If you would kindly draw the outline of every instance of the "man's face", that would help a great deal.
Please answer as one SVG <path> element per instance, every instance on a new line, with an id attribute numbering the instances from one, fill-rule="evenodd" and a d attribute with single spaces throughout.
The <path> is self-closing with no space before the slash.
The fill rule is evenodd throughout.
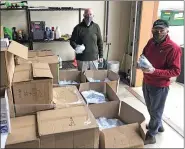
<path id="1" fill-rule="evenodd" d="M 93 13 L 91 9 L 87 9 L 86 11 L 85 9 L 84 18 L 85 21 L 87 25 L 88 27 L 93 20 L 93 16 L 94 17 Z"/>
<path id="2" fill-rule="evenodd" d="M 168 32 L 168 28 L 155 27 L 153 28 L 152 29 L 153 38 L 157 41 L 155 42 L 160 42 L 164 40 L 167 35 L 169 31 Z"/>

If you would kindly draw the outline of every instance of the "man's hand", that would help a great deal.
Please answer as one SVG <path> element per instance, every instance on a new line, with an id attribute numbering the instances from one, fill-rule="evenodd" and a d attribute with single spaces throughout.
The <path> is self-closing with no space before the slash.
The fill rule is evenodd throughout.
<path id="1" fill-rule="evenodd" d="M 103 62 L 103 58 L 99 58 L 99 62 L 103 63 L 101 62 Z"/>
<path id="2" fill-rule="evenodd" d="M 149 69 L 143 68 L 140 69 L 143 71 L 143 73 L 147 73 L 150 74 L 154 73 L 155 69 L 156 68 L 151 67 L 153 68 L 147 68 Z"/>

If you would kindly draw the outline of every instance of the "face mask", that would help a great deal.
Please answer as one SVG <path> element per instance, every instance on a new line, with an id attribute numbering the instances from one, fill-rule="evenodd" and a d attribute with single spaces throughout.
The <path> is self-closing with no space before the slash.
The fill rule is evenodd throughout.
<path id="1" fill-rule="evenodd" d="M 89 26 L 91 23 L 93 19 L 93 17 L 88 16 L 87 15 L 84 19 L 87 26 Z"/>
<path id="2" fill-rule="evenodd" d="M 153 32 L 153 37 L 156 42 L 159 43 L 163 41 L 167 35 L 167 32 L 161 33 L 160 33 L 156 31 L 157 32 Z"/>
<path id="3" fill-rule="evenodd" d="M 155 41 L 159 43 L 160 42 L 164 40 L 166 36 L 166 34 L 163 34 L 155 33 L 154 32 L 153 37 L 155 40 Z"/>

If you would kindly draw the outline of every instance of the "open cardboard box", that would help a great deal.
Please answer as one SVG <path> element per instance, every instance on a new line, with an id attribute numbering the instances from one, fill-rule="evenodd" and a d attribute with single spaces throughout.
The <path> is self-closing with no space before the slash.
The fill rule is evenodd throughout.
<path id="1" fill-rule="evenodd" d="M 120 120 L 124 123 L 127 125 L 125 125 L 107 129 L 103 129 L 100 134 L 100 148 L 143 148 L 144 146 L 144 141 L 145 137 L 146 129 L 143 129 L 145 125 L 145 118 L 142 113 L 141 113 L 129 105 L 122 101 L 123 102 L 110 102 L 99 104 L 94 104 L 89 107 L 96 119 L 102 117 L 104 117 L 110 119 L 115 118 Z"/>
<path id="2" fill-rule="evenodd" d="M 55 105 L 56 110 L 57 109 L 64 108 L 73 107 L 81 105 L 85 105 L 85 100 L 84 102 L 83 98 L 79 92 L 76 86 L 68 85 L 69 86 L 58 87 L 54 87 L 53 90 L 53 101 Z"/>
<path id="3" fill-rule="evenodd" d="M 54 108 L 53 101 L 53 85 L 52 87 L 53 82 L 52 80 L 53 76 L 52 75 L 49 67 L 48 64 L 44 63 L 34 63 L 30 64 L 26 63 L 25 64 L 17 65 L 15 69 L 15 73 L 14 74 L 12 87 L 13 89 L 13 94 L 15 106 L 16 116 L 21 116 L 34 113 L 41 110 L 51 109 Z"/>
<path id="4" fill-rule="evenodd" d="M 7 48 L 1 48 L 0 55 L 0 65 L 1 69 L 0 74 L 0 87 L 7 87 L 11 86 L 12 81 L 15 68 L 14 55 L 15 55 L 24 59 L 27 59 L 28 57 L 28 48 L 25 46 L 14 41 L 10 41 L 9 47 Z"/>
<path id="5" fill-rule="evenodd" d="M 90 82 L 89 79 L 90 78 L 94 79 L 95 80 L 100 80 L 101 82 L 105 82 L 105 80 L 107 77 L 110 81 L 107 82 L 116 93 L 118 92 L 119 83 L 120 79 L 119 75 L 112 71 L 108 70 L 88 70 L 84 72 L 84 76 L 85 75 L 88 82 Z"/>
<path id="6" fill-rule="evenodd" d="M 113 90 L 108 83 L 102 82 L 89 82 L 85 83 L 81 83 L 79 89 L 80 93 L 83 93 L 81 92 L 86 91 L 93 90 L 97 92 L 102 93 L 104 94 L 107 101 L 107 102 L 114 101 L 119 101 L 119 99 L 115 92 Z M 85 100 L 85 96 L 84 99 L 86 102 L 87 104 L 86 98 Z M 91 105 L 92 104 L 88 105 L 91 106 Z"/>
<path id="7" fill-rule="evenodd" d="M 35 115 L 29 115 L 31 116 L 27 116 L 12 118 L 11 121 L 12 130 L 11 134 L 9 134 L 7 139 L 5 148 L 39 148 L 40 146 L 40 142 L 38 137 L 37 139 L 37 132 L 36 119 Z"/>
<path id="8" fill-rule="evenodd" d="M 80 83 L 85 83 L 86 82 L 86 78 L 82 72 L 80 71 L 76 71 L 74 70 L 70 71 L 64 70 L 60 70 L 59 73 L 59 81 L 74 81 L 78 83 L 79 84 L 67 84 L 69 85 L 73 85 L 77 86 L 78 89 L 80 85 Z"/>
<path id="9" fill-rule="evenodd" d="M 53 76 L 53 83 L 58 83 L 58 75 L 59 71 L 58 62 L 59 64 L 58 56 L 54 55 L 54 53 L 50 50 L 33 50 L 28 52 L 28 59 L 26 60 L 22 58 L 18 57 L 16 57 L 16 64 L 18 65 L 26 63 L 48 63 L 52 74 Z"/>
<path id="10" fill-rule="evenodd" d="M 46 111 L 42 111 L 37 113 L 38 129 L 39 134 L 40 138 L 40 142 L 41 148 L 98 148 L 99 146 L 99 130 L 98 126 L 94 117 L 90 111 L 87 107 L 88 106 L 75 106 L 77 107 L 72 107 L 61 109 L 50 110 Z"/>

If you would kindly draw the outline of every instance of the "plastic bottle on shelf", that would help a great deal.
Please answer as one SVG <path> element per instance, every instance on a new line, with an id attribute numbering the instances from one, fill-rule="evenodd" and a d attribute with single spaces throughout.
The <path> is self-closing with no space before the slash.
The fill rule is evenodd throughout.
<path id="1" fill-rule="evenodd" d="M 62 69 L 62 59 L 58 54 L 59 65 L 59 69 Z"/>
<path id="2" fill-rule="evenodd" d="M 51 30 L 52 31 L 51 36 L 51 40 L 54 40 L 55 35 L 54 31 L 54 27 L 52 27 Z"/>
<path id="3" fill-rule="evenodd" d="M 13 27 L 12 30 L 12 34 L 13 40 L 17 40 L 17 36 L 16 27 Z"/>
<path id="4" fill-rule="evenodd" d="M 60 28 L 57 26 L 55 32 L 55 39 L 59 39 L 61 36 Z"/>

